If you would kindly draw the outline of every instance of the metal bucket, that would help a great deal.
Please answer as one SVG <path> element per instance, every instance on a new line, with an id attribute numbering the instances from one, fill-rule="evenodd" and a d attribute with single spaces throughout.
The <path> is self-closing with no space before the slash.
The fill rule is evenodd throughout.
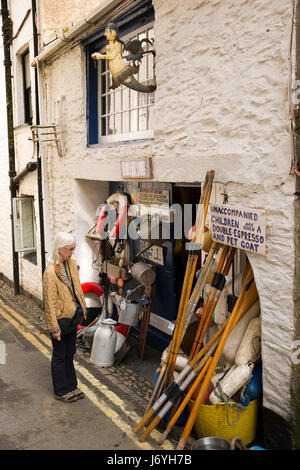
<path id="1" fill-rule="evenodd" d="M 138 324 L 140 312 L 141 312 L 142 306 L 138 303 L 134 301 L 130 301 L 126 299 L 125 299 L 120 303 L 119 314 L 119 323 L 125 324 L 126 325 L 135 326 Z"/>
<path id="2" fill-rule="evenodd" d="M 191 447 L 191 450 L 231 450 L 232 448 L 231 446 L 231 442 L 223 438 L 219 437 L 206 437 L 198 440 L 193 443 Z"/>
<path id="3" fill-rule="evenodd" d="M 138 282 L 144 286 L 149 286 L 153 284 L 155 280 L 156 276 L 155 270 L 154 270 L 153 266 L 150 265 L 143 262 L 138 262 L 134 264 L 133 265 L 130 270 L 132 277 Z"/>
<path id="4" fill-rule="evenodd" d="M 86 346 L 87 347 L 91 350 L 94 337 L 96 331 L 98 327 L 98 325 L 96 325 L 94 326 L 88 327 L 84 330 L 83 334 Z"/>

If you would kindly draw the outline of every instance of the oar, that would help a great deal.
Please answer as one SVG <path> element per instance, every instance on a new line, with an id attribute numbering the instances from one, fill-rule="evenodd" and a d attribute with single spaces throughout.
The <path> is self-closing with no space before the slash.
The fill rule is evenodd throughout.
<path id="1" fill-rule="evenodd" d="M 195 390 L 196 390 L 198 386 L 201 382 L 211 362 L 212 358 L 213 357 L 209 357 L 205 365 L 198 375 L 195 379 L 189 390 L 185 395 L 184 399 L 180 404 L 176 412 L 170 420 L 168 424 L 166 429 L 162 435 L 160 439 L 160 443 L 162 444 L 164 442 L 172 428 L 173 428 L 182 412 L 183 412 Z"/>
<path id="2" fill-rule="evenodd" d="M 164 402 L 168 399 L 170 390 L 174 390 L 174 388 L 178 388 L 178 384 L 180 384 L 186 377 L 190 377 L 188 384 L 195 376 L 192 369 L 195 367 L 198 369 L 203 366 L 206 359 L 212 354 L 215 347 L 222 333 L 225 328 L 225 323 L 207 343 L 198 354 L 181 372 L 176 378 L 169 386 L 154 404 L 147 412 L 139 423 L 134 430 L 137 434 L 141 429 L 151 418 L 164 404 Z M 182 385 L 179 386 L 182 388 Z"/>
<path id="3" fill-rule="evenodd" d="M 159 423 L 172 407 L 178 400 L 184 391 L 196 377 L 196 372 L 192 371 L 186 378 L 181 385 L 174 387 L 173 396 L 168 397 L 168 401 L 158 413 L 157 415 L 145 430 L 138 440 L 144 441 L 152 431 Z M 212 353 L 209 351 L 198 366 L 198 370 L 200 370 L 200 374 L 201 379 L 202 379 L 206 371 L 211 359 L 209 356 Z M 179 414 L 177 410 L 172 419 L 172 423 L 176 414 L 175 422 L 177 421 Z"/>
<path id="4" fill-rule="evenodd" d="M 206 375 L 202 383 L 199 393 L 189 416 L 177 447 L 178 451 L 184 449 L 185 445 L 195 421 L 200 407 L 201 402 L 203 399 L 216 367 L 227 339 L 235 323 L 235 321 L 238 317 L 239 310 L 246 292 L 249 287 L 249 283 L 253 280 L 253 272 L 248 262 L 246 267 L 245 276 L 241 292 L 226 325 L 226 327 L 223 333 Z"/>
<path id="5" fill-rule="evenodd" d="M 252 283 L 246 293 L 243 301 L 241 305 L 237 316 L 232 326 L 231 331 L 235 326 L 242 316 L 251 308 L 253 304 L 257 301 L 258 295 L 255 283 Z M 181 413 L 185 407 L 197 386 L 200 381 L 197 376 L 196 383 L 192 384 L 191 390 L 187 393 L 185 398 L 176 412 L 172 418 L 169 423 L 166 431 L 162 437 L 161 442 L 165 439 L 168 433 L 176 422 Z M 195 357 L 189 365 L 195 364 L 195 361 L 202 357 L 204 352 L 210 347 L 210 353 L 216 346 L 218 344 L 219 338 L 225 329 L 228 323 L 229 319 L 226 320 L 226 321 L 213 337 Z M 199 366 L 198 365 L 192 370 L 194 371 L 198 370 Z"/>
<path id="6" fill-rule="evenodd" d="M 201 315 L 204 317 L 203 326 L 201 330 L 199 327 L 193 345 L 193 350 L 191 353 L 191 357 L 196 354 L 199 350 L 203 342 L 204 338 L 209 326 L 211 319 L 219 300 L 222 291 L 225 285 L 226 279 L 230 269 L 236 252 L 236 248 L 231 248 L 231 251 L 229 255 L 228 259 L 222 272 L 216 272 L 211 287 L 214 293 L 213 298 L 205 314 Z"/>
<path id="7" fill-rule="evenodd" d="M 166 383 L 169 384 L 172 378 L 175 367 L 175 363 L 181 343 L 186 310 L 192 287 L 199 253 L 199 249 L 197 249 L 189 254 L 182 293 L 177 317 L 177 321 L 172 341 L 171 349 L 169 353 L 166 379 Z M 204 187 L 200 200 L 199 209 L 196 221 L 196 233 L 193 242 L 197 248 L 200 244 L 204 230 L 205 222 L 209 204 L 212 187 L 212 184 L 214 176 L 214 171 L 210 171 L 206 176 L 206 187 Z M 201 222 L 199 227 L 199 222 L 200 212 L 202 212 Z M 204 200 L 204 208 L 202 207 Z"/>
<path id="8" fill-rule="evenodd" d="M 220 328 L 215 334 L 195 356 L 187 365 L 181 373 L 177 377 L 175 382 L 169 386 L 174 388 L 186 377 L 187 377 L 192 373 L 195 368 L 198 368 L 206 354 L 210 356 L 218 343 L 220 338 L 228 324 L 230 317 Z M 255 283 L 253 282 L 247 291 L 239 309 L 238 314 L 233 323 L 231 330 L 232 330 L 240 319 L 258 299 L 258 295 Z M 137 434 L 150 419 L 164 404 L 168 397 L 166 389 L 164 393 L 147 412 L 143 418 L 136 427 L 134 430 Z M 166 370 L 165 369 L 161 371 L 161 373 Z M 157 380 L 156 387 L 158 384 Z"/>
<path id="9" fill-rule="evenodd" d="M 207 300 L 206 301 L 204 308 L 197 330 L 194 340 L 193 345 L 190 352 L 190 358 L 194 357 L 197 342 L 198 342 L 207 314 L 209 311 L 216 292 L 216 288 L 214 287 L 213 286 L 213 282 L 212 282 Z M 219 274 L 222 270 L 228 250 L 229 250 L 229 246 L 225 245 L 223 248 L 216 270 L 216 272 L 214 275 L 213 279 L 215 279 L 217 273 Z"/>
<path id="10" fill-rule="evenodd" d="M 182 335 L 182 339 L 184 338 L 188 325 L 189 325 L 192 314 L 194 314 L 206 282 L 207 278 L 211 272 L 214 260 L 216 256 L 221 245 L 215 242 L 213 243 L 202 268 L 198 279 L 194 288 L 191 296 L 188 302 L 187 311 L 185 317 L 184 325 Z"/>
<path id="11" fill-rule="evenodd" d="M 138 433 L 141 429 L 149 420 L 154 414 L 154 413 L 160 409 L 163 404 L 168 398 L 168 387 L 162 394 L 158 399 L 147 412 L 138 424 L 134 429 L 134 432 Z M 186 366 L 175 379 L 173 383 L 177 386 L 177 385 L 181 383 L 189 372 L 190 372 L 191 368 Z"/>
<path id="12" fill-rule="evenodd" d="M 141 421 L 137 425 L 134 430 L 137 434 L 144 425 L 152 416 L 155 412 L 154 406 L 158 406 L 157 401 L 153 406 L 152 403 L 154 398 L 157 394 L 158 389 L 163 387 L 165 383 L 169 383 L 174 370 L 175 363 L 170 365 L 172 358 L 176 357 L 176 350 L 179 350 L 182 338 L 183 329 L 185 325 L 184 319 L 185 307 L 189 296 L 193 281 L 194 273 L 191 271 L 195 272 L 198 255 L 194 256 L 190 254 L 188 260 L 182 291 L 175 330 L 171 341 L 167 349 L 167 360 L 162 366 L 160 376 L 156 383 L 145 414 Z M 200 200 L 200 211 L 204 202 L 205 206 L 204 213 L 206 218 L 212 187 L 212 183 L 214 176 L 214 171 L 207 172 Z M 198 228 L 199 222 L 199 210 L 198 212 L 196 225 Z M 202 235 L 197 232 L 198 238 Z M 203 220 L 203 229 L 205 220 Z M 163 394 L 160 398 L 163 400 Z"/>

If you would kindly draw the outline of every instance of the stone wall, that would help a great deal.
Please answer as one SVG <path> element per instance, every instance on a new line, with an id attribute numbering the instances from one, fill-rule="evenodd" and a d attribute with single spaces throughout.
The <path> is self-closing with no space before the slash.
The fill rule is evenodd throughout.
<path id="1" fill-rule="evenodd" d="M 193 181 L 198 178 L 203 181 L 205 170 L 212 168 L 216 171 L 216 181 L 223 182 L 230 203 L 248 207 L 265 208 L 267 217 L 267 256 L 250 255 L 261 302 L 263 335 L 262 339 L 263 365 L 264 405 L 285 418 L 289 417 L 289 393 L 291 362 L 291 350 L 294 328 L 293 295 L 294 258 L 293 247 L 293 227 L 294 175 L 290 175 L 291 157 L 291 144 L 289 132 L 288 95 L 289 73 L 289 44 L 292 21 L 291 2 L 279 0 L 267 3 L 259 1 L 202 1 L 198 0 L 165 2 L 153 0 L 156 13 L 155 30 L 155 44 L 157 55 L 156 69 L 158 84 L 155 103 L 157 129 L 153 151 L 155 158 L 154 168 L 159 168 L 159 177 L 163 179 Z"/>

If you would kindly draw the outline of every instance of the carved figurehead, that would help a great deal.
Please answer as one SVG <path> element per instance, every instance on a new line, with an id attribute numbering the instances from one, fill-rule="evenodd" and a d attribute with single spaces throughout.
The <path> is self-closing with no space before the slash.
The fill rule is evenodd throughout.
<path id="1" fill-rule="evenodd" d="M 147 42 L 153 45 L 148 39 L 144 39 L 141 41 L 135 39 L 125 43 L 118 37 L 118 28 L 114 23 L 110 23 L 106 26 L 104 34 L 108 42 L 105 48 L 105 54 L 101 54 L 97 52 L 93 53 L 90 57 L 94 60 L 108 60 L 109 68 L 112 78 L 112 83 L 110 88 L 115 89 L 121 84 L 139 92 L 150 93 L 155 90 L 156 86 L 152 85 L 144 85 L 137 81 L 133 75 L 139 72 L 139 64 L 136 64 L 136 61 L 140 62 L 144 54 L 149 53 L 155 54 L 155 50 L 147 51 L 143 51 L 142 42 Z M 129 54 L 123 58 L 122 53 L 122 44 Z M 133 61 L 132 65 L 124 62 L 124 58 Z"/>

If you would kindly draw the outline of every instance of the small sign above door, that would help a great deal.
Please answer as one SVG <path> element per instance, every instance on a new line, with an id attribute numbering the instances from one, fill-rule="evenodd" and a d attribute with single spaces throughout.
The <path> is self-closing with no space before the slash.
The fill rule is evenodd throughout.
<path id="1" fill-rule="evenodd" d="M 152 179 L 152 172 L 151 157 L 148 158 L 141 159 L 123 160 L 120 161 L 121 169 L 121 175 L 123 179 Z"/>

